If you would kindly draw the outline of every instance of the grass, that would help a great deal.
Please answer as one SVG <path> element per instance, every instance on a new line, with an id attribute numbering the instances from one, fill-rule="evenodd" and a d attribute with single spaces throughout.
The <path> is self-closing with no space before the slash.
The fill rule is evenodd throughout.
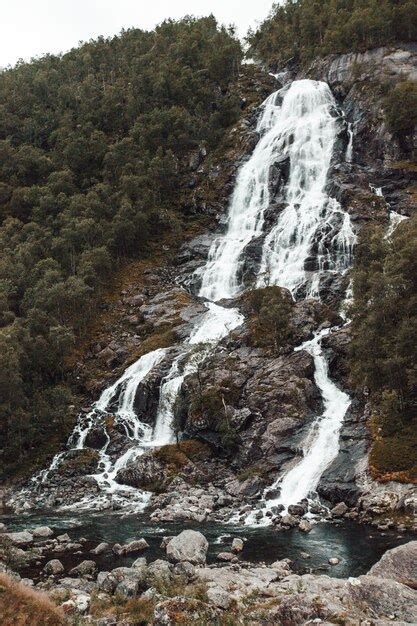
<path id="1" fill-rule="evenodd" d="M 178 445 L 174 444 L 166 445 L 157 450 L 154 454 L 161 462 L 179 471 L 189 463 L 208 459 L 211 455 L 211 451 L 208 445 L 196 440 L 189 440 L 179 443 Z"/>
<path id="2" fill-rule="evenodd" d="M 44 594 L 15 581 L 5 574 L 0 574 L 0 613 L 2 626 L 60 626 L 66 623 L 63 612 Z"/>
<path id="3" fill-rule="evenodd" d="M 417 484 L 417 435 L 415 424 L 413 424 L 389 436 L 379 437 L 374 441 L 370 453 L 369 462 L 372 476 L 377 479 L 384 482 L 392 480 Z"/>

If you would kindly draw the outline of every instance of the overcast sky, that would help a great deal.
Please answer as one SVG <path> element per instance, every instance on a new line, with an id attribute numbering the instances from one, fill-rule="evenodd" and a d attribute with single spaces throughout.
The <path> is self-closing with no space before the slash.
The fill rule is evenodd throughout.
<path id="1" fill-rule="evenodd" d="M 122 28 L 137 27 L 144 29 L 150 29 L 167 17 L 179 18 L 185 15 L 206 15 L 213 13 L 219 22 L 227 24 L 234 23 L 238 28 L 239 34 L 244 36 L 249 26 L 253 27 L 267 16 L 273 4 L 273 0 L 2 0 L 0 12 L 0 67 L 12 65 L 20 58 L 27 60 L 34 56 L 38 56 L 48 52 L 55 53 L 66 51 L 77 45 L 79 41 L 86 41 L 101 35 L 108 36 L 118 33 Z"/>

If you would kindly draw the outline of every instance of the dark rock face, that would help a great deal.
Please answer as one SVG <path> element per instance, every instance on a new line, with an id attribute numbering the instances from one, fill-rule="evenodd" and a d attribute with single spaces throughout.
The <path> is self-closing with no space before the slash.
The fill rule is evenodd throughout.
<path id="1" fill-rule="evenodd" d="M 203 390 L 207 390 L 217 399 L 222 393 L 226 403 L 227 416 L 238 433 L 237 448 L 233 456 L 233 465 L 237 468 L 259 462 L 270 470 L 278 471 L 282 464 L 293 457 L 306 425 L 320 407 L 320 399 L 313 380 L 314 371 L 312 357 L 307 353 L 299 352 L 277 357 L 266 356 L 263 350 L 242 346 L 235 349 L 218 348 L 202 366 L 198 375 L 190 376 L 184 383 L 182 394 L 182 415 L 183 431 L 186 436 L 200 438 L 222 447 L 222 430 L 224 426 L 221 412 L 214 415 L 204 406 L 196 412 L 193 408 L 201 385 Z M 242 416 L 244 411 L 244 420 L 236 420 L 236 415 Z"/>

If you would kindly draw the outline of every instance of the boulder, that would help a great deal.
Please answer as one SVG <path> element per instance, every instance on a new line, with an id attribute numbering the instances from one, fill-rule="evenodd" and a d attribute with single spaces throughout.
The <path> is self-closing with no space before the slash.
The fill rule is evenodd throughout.
<path id="1" fill-rule="evenodd" d="M 96 570 L 96 563 L 91 560 L 84 560 L 78 565 L 70 570 L 69 574 L 73 576 L 80 576 L 93 575 Z"/>
<path id="2" fill-rule="evenodd" d="M 204 564 L 206 560 L 206 556 L 208 548 L 208 542 L 202 533 L 192 530 L 185 530 L 172 539 L 167 546 L 166 552 L 169 559 L 176 562 L 187 561 L 193 564 Z"/>
<path id="3" fill-rule="evenodd" d="M 292 515 L 288 514 L 285 515 L 281 517 L 281 522 L 283 526 L 293 527 L 298 526 L 299 522 L 297 518 Z"/>
<path id="4" fill-rule="evenodd" d="M 148 580 L 157 579 L 162 579 L 169 580 L 171 576 L 172 572 L 172 564 L 165 560 L 161 559 L 157 559 L 157 560 L 149 564 L 147 571 Z"/>
<path id="5" fill-rule="evenodd" d="M 328 559 L 329 564 L 333 566 L 338 565 L 340 563 L 340 559 L 336 557 L 332 557 Z"/>
<path id="6" fill-rule="evenodd" d="M 235 553 L 238 553 L 242 551 L 244 546 L 244 543 L 242 539 L 240 538 L 235 537 L 232 542 L 231 551 Z"/>
<path id="7" fill-rule="evenodd" d="M 0 523 L 0 533 L 3 533 L 7 532 L 7 528 L 6 524 L 2 523 Z"/>
<path id="8" fill-rule="evenodd" d="M 59 543 L 63 543 L 71 541 L 70 536 L 66 533 L 61 535 L 60 535 L 56 537 L 56 539 Z"/>
<path id="9" fill-rule="evenodd" d="M 391 579 L 409 586 L 416 590 L 417 586 L 417 541 L 411 541 L 407 543 L 387 551 L 382 557 L 369 571 L 369 575 L 386 579 Z"/>
<path id="10" fill-rule="evenodd" d="M 127 544 L 122 545 L 119 550 L 117 554 L 123 555 L 142 551 L 149 548 L 149 543 L 143 538 L 139 538 L 141 539 L 131 541 Z"/>
<path id="11" fill-rule="evenodd" d="M 332 516 L 337 517 L 341 517 L 345 515 L 348 511 L 349 509 L 347 505 L 343 502 L 341 502 L 331 509 L 331 512 Z"/>
<path id="12" fill-rule="evenodd" d="M 221 561 L 230 562 L 236 560 L 238 560 L 237 559 L 236 555 L 230 552 L 221 552 L 217 554 L 217 559 Z"/>
<path id="13" fill-rule="evenodd" d="M 91 553 L 98 555 L 102 554 L 110 549 L 109 543 L 103 542 L 99 544 L 96 547 L 91 550 Z"/>
<path id="14" fill-rule="evenodd" d="M 46 526 L 41 526 L 35 528 L 31 531 L 34 537 L 39 538 L 37 537 L 43 538 L 47 538 L 53 536 L 54 532 L 52 529 Z"/>
<path id="15" fill-rule="evenodd" d="M 99 590 L 109 594 L 113 594 L 118 584 L 117 578 L 110 572 L 103 571 L 98 573 L 97 580 L 97 585 Z"/>
<path id="16" fill-rule="evenodd" d="M 3 536 L 10 540 L 13 545 L 22 546 L 27 546 L 33 542 L 33 534 L 28 531 L 21 531 L 19 532 L 12 532 L 4 533 Z"/>
<path id="17" fill-rule="evenodd" d="M 115 594 L 125 598 L 133 598 L 137 596 L 139 589 L 139 581 L 135 579 L 131 578 L 126 578 L 121 581 L 117 586 L 115 590 Z"/>
<path id="18" fill-rule="evenodd" d="M 190 563 L 186 561 L 184 561 L 176 564 L 173 571 L 174 575 L 184 578 L 189 581 L 193 580 L 195 577 L 195 566 Z"/>
<path id="19" fill-rule="evenodd" d="M 43 572 L 48 575 L 56 575 L 60 574 L 64 572 L 64 567 L 62 563 L 57 559 L 53 559 L 49 561 L 48 561 L 44 567 Z"/>
<path id="20" fill-rule="evenodd" d="M 298 527 L 300 531 L 307 533 L 311 531 L 312 527 L 311 523 L 307 520 L 306 519 L 302 519 L 299 524 Z"/>

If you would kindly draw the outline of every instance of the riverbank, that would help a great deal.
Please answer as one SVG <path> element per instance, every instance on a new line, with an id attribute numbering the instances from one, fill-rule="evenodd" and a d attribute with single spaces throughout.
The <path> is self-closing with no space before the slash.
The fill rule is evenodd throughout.
<path id="1" fill-rule="evenodd" d="M 176 524 L 156 526 L 137 516 L 70 516 L 46 514 L 3 518 L 9 525 L 0 534 L 2 549 L 2 570 L 26 587 L 45 592 L 63 611 L 63 624 L 93 623 L 102 626 L 137 624 L 247 624 L 271 623 L 299 624 L 320 619 L 332 624 L 353 624 L 362 619 L 388 619 L 391 623 L 412 622 L 413 611 L 417 610 L 416 541 L 394 532 L 379 533 L 352 522 L 317 524 L 307 536 L 295 530 L 285 534 L 273 532 L 270 528 L 245 528 L 233 526 L 207 525 L 191 528 Z"/>

